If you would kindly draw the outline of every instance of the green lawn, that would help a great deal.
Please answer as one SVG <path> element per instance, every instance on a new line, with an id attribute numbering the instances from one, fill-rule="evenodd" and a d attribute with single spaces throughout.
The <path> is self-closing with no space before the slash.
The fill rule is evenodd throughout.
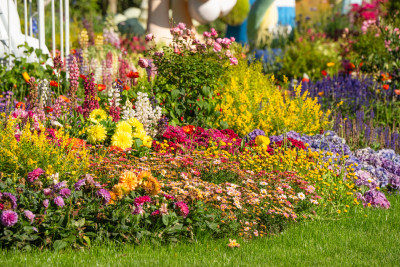
<path id="1" fill-rule="evenodd" d="M 2 251 L 0 255 L 0 266 L 322 266 L 400 266 L 400 196 L 391 196 L 392 209 L 388 210 L 379 210 L 371 209 L 366 212 L 367 216 L 360 214 L 339 220 L 330 220 L 309 222 L 292 227 L 280 235 L 246 242 L 239 239 L 240 248 L 232 249 L 227 247 L 228 239 L 204 241 L 193 244 L 180 244 L 176 246 L 158 246 L 144 245 L 138 246 L 128 245 L 120 247 L 101 245 L 85 251 L 73 251 L 69 250 L 60 252 L 47 251 L 41 252 L 10 252 Z"/>

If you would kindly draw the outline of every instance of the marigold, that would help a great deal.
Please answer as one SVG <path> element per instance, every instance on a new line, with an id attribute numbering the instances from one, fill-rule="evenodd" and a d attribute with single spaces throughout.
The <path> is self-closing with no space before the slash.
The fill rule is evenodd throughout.
<path id="1" fill-rule="evenodd" d="M 117 183 L 119 184 L 114 185 L 112 189 L 112 191 L 118 199 L 121 199 L 124 195 L 128 193 L 129 191 L 124 184 Z"/>

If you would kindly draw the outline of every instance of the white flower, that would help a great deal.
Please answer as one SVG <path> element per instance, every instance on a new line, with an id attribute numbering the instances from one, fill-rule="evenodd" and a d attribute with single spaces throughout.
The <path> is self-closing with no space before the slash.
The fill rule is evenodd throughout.
<path id="1" fill-rule="evenodd" d="M 262 195 L 266 195 L 267 194 L 267 190 L 265 189 L 261 189 L 261 193 Z"/>
<path id="2" fill-rule="evenodd" d="M 259 183 L 260 185 L 264 186 L 268 185 L 268 183 L 264 181 L 263 181 Z"/>
<path id="3" fill-rule="evenodd" d="M 55 184 L 58 184 L 59 182 L 59 173 L 56 173 L 52 175 L 49 177 L 52 181 L 53 179 L 53 183 Z"/>
<path id="4" fill-rule="evenodd" d="M 304 194 L 305 193 L 298 193 L 297 195 L 300 200 L 304 200 L 306 198 Z"/>
<path id="5" fill-rule="evenodd" d="M 311 202 L 312 203 L 316 205 L 318 205 L 319 204 L 317 200 L 312 199 L 310 200 Z"/>

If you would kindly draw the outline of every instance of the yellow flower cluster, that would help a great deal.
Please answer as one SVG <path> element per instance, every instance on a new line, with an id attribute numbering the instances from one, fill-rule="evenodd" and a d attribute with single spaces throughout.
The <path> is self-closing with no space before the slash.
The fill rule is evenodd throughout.
<path id="1" fill-rule="evenodd" d="M 14 119 L 10 116 L 7 121 L 0 124 L 1 131 L 0 132 L 0 172 L 11 173 L 17 173 L 23 177 L 29 172 L 39 167 L 47 171 L 49 175 L 57 173 L 64 175 L 68 174 L 70 178 L 75 180 L 81 175 L 86 174 L 89 166 L 89 154 L 84 145 L 80 146 L 75 146 L 71 150 L 71 138 L 60 129 L 56 133 L 55 142 L 49 140 L 45 133 L 46 129 L 40 124 L 40 133 L 32 130 L 29 122 L 22 130 L 17 138 L 15 134 L 16 127 L 18 123 L 18 119 Z"/>
<path id="2" fill-rule="evenodd" d="M 320 131 L 321 128 L 326 128 L 329 124 L 327 118 L 331 112 L 324 114 L 316 99 L 312 99 L 308 97 L 308 92 L 301 94 L 301 85 L 295 89 L 295 96 L 291 96 L 287 93 L 280 91 L 275 85 L 274 77 L 267 77 L 262 72 L 262 67 L 261 63 L 255 63 L 249 66 L 246 61 L 240 61 L 238 66 L 234 68 L 230 68 L 230 75 L 228 84 L 221 90 L 220 95 L 217 99 L 219 102 L 217 110 L 222 112 L 218 121 L 224 121 L 228 123 L 230 129 L 235 130 L 239 135 L 244 135 L 257 128 L 262 130 L 268 135 L 280 134 L 290 129 L 297 132 L 308 134 L 314 134 Z"/>

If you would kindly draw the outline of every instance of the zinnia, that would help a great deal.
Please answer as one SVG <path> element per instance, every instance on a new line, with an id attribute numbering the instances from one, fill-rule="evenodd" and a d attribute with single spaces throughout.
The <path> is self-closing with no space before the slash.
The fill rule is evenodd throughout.
<path id="1" fill-rule="evenodd" d="M 3 211 L 1 215 L 1 222 L 3 226 L 7 227 L 11 227 L 17 223 L 18 219 L 18 215 L 16 212 L 9 210 L 5 210 L 7 211 Z"/>

